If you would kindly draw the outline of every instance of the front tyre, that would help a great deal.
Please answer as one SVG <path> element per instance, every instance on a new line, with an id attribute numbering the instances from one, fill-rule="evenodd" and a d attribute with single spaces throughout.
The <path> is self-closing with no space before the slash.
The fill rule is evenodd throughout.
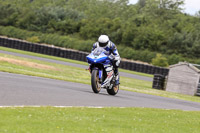
<path id="1" fill-rule="evenodd" d="M 101 89 L 101 84 L 99 82 L 99 71 L 97 70 L 93 70 L 92 72 L 91 79 L 91 83 L 92 89 L 94 93 L 99 93 Z"/>
<path id="2" fill-rule="evenodd" d="M 115 85 L 115 86 L 111 88 L 113 89 L 107 89 L 108 94 L 112 95 L 116 95 L 118 93 L 119 89 L 119 85 Z"/>

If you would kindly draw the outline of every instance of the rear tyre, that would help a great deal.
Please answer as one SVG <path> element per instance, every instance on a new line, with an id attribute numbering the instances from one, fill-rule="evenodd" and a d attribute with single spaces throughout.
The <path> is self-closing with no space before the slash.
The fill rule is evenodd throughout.
<path id="1" fill-rule="evenodd" d="M 108 94 L 112 95 L 116 95 L 118 93 L 119 89 L 119 85 L 115 85 L 115 86 L 111 88 L 113 89 L 107 89 Z"/>
<path id="2" fill-rule="evenodd" d="M 99 82 L 99 71 L 97 70 L 93 70 L 92 73 L 91 77 L 91 81 L 92 89 L 94 93 L 99 93 L 101 89 L 101 84 Z"/>

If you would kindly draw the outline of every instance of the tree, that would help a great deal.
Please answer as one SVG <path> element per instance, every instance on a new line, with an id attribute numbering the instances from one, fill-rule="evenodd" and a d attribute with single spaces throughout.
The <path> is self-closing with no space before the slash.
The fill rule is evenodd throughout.
<path id="1" fill-rule="evenodd" d="M 163 20 L 162 21 L 169 19 L 174 18 L 174 14 L 180 13 L 182 11 L 182 7 L 180 7 L 184 4 L 184 0 L 146 0 L 146 4 L 145 9 L 146 13 L 153 16 L 154 17 L 161 17 L 159 18 Z"/>
<path id="2" fill-rule="evenodd" d="M 177 11 L 181 11 L 182 9 L 182 7 L 180 7 L 184 4 L 184 0 L 159 0 L 160 4 L 159 3 L 159 8 L 167 9 Z"/>
<path id="3" fill-rule="evenodd" d="M 168 58 L 163 57 L 162 54 L 157 54 L 155 58 L 152 59 L 152 64 L 156 66 L 164 67 L 168 67 L 169 65 L 167 59 Z"/>
<path id="4" fill-rule="evenodd" d="M 141 8 L 145 7 L 146 3 L 146 0 L 139 0 L 138 3 Z"/>

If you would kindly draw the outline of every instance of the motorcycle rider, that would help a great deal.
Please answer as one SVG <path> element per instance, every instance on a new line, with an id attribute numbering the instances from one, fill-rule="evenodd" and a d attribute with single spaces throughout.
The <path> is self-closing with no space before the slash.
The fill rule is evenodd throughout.
<path id="1" fill-rule="evenodd" d="M 106 35 L 100 35 L 100 37 L 99 37 L 97 42 L 93 44 L 93 46 L 92 50 L 93 52 L 96 48 L 100 47 L 104 48 L 107 52 L 107 55 L 110 56 L 111 54 L 114 55 L 114 59 L 113 66 L 111 65 L 105 65 L 104 67 L 107 73 L 107 77 L 104 82 L 103 82 L 101 86 L 102 88 L 106 86 L 108 82 L 109 83 L 112 80 L 113 76 L 112 66 L 113 67 L 115 68 L 114 74 L 116 75 L 116 83 L 115 83 L 116 85 L 120 84 L 119 81 L 119 74 L 118 69 L 120 62 L 121 59 L 119 54 L 117 48 L 114 43 L 110 41 L 108 36 Z"/>

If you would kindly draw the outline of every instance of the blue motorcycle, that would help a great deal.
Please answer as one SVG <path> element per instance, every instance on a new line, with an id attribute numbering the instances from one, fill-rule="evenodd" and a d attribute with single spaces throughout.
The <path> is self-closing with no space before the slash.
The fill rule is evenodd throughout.
<path id="1" fill-rule="evenodd" d="M 107 77 L 108 76 L 112 77 L 112 78 L 108 84 L 103 88 L 107 90 L 108 94 L 112 95 L 116 95 L 118 93 L 119 89 L 119 83 L 118 85 L 114 84 L 116 83 L 116 77 L 114 73 L 115 69 L 113 66 L 114 56 L 110 55 L 108 57 L 108 54 L 106 50 L 100 47 L 98 47 L 91 53 L 86 57 L 89 65 L 90 65 L 89 69 L 91 74 L 91 83 L 92 89 L 94 93 L 98 93 L 100 92 L 102 87 L 101 85 L 105 80 Z M 107 65 L 111 65 L 112 70 L 107 76 L 107 73 L 104 67 Z"/>

